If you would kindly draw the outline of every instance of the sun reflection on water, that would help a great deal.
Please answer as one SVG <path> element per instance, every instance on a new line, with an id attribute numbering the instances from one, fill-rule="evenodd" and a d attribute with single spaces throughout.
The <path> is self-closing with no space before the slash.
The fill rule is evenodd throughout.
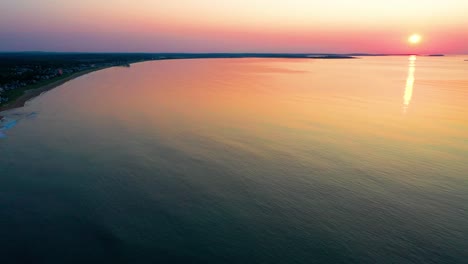
<path id="1" fill-rule="evenodd" d="M 403 113 L 406 113 L 409 107 L 411 100 L 413 92 L 415 77 L 414 79 L 415 68 L 416 56 L 412 54 L 409 58 L 408 77 L 407 77 L 405 89 L 403 99 L 404 100 L 403 105 Z"/>

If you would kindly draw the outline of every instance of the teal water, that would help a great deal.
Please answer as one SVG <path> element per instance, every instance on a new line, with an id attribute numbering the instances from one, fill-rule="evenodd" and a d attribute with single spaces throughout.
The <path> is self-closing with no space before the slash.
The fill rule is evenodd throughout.
<path id="1" fill-rule="evenodd" d="M 2 113 L 6 118 L 0 131 L 0 263 L 466 263 L 468 256 L 468 67 L 463 57 L 371 57 L 353 60 L 301 60 L 250 59 L 188 60 L 160 61 L 135 64 L 130 68 L 112 68 L 82 76 L 40 96 L 29 102 L 26 107 Z"/>

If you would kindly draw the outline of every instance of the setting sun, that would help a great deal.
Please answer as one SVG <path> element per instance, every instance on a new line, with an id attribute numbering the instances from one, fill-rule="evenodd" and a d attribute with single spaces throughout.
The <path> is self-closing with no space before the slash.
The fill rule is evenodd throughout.
<path id="1" fill-rule="evenodd" d="M 412 35 L 408 38 L 408 42 L 411 44 L 417 44 L 421 42 L 422 37 L 418 34 L 414 34 Z"/>

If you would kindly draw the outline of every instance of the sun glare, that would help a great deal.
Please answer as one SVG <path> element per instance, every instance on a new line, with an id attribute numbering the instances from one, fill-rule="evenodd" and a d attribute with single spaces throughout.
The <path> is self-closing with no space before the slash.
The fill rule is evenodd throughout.
<path id="1" fill-rule="evenodd" d="M 408 42 L 411 44 L 417 44 L 421 42 L 422 37 L 418 34 L 414 34 L 410 36 L 409 35 Z"/>

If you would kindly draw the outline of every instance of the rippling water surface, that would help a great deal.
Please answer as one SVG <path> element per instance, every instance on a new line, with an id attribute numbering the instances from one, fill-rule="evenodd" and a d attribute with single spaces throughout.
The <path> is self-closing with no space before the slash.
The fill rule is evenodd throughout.
<path id="1" fill-rule="evenodd" d="M 367 57 L 354 60 L 315 60 L 237 59 L 159 61 L 136 64 L 129 68 L 110 68 L 75 79 L 29 102 L 26 107 L 3 113 L 7 117 L 0 132 L 0 223 L 0 263 L 7 263 L 256 263 L 462 263 L 468 259 L 468 64 L 462 57 Z"/>

